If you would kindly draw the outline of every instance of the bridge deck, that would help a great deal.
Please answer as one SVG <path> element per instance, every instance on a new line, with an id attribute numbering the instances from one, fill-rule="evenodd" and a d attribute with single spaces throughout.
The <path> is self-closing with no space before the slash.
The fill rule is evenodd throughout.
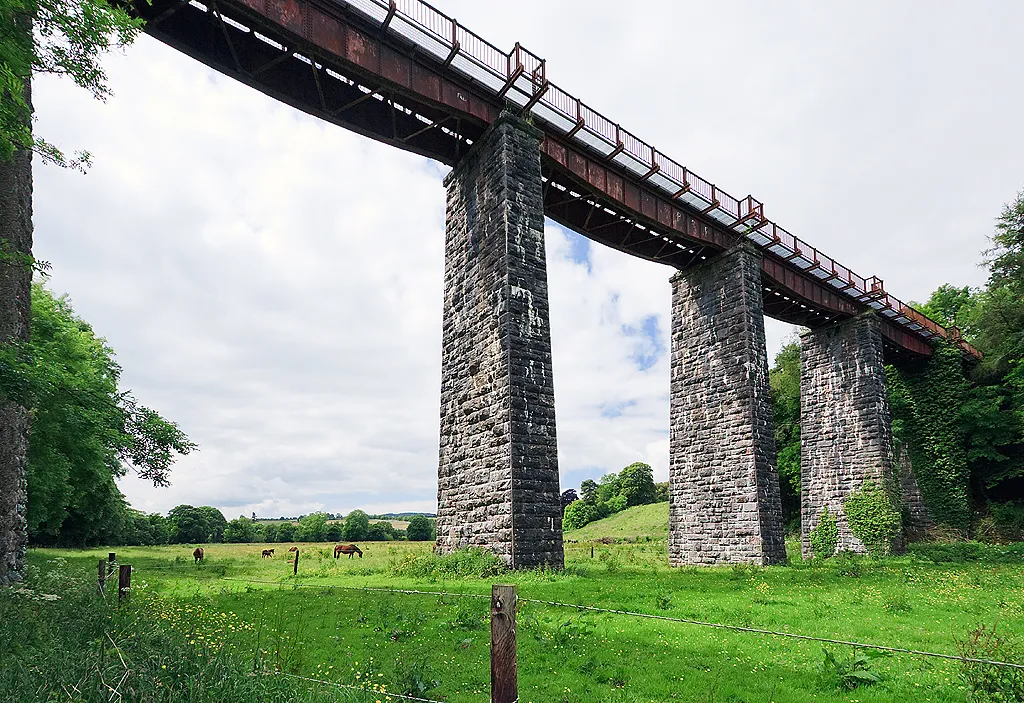
<path id="1" fill-rule="evenodd" d="M 738 199 L 692 172 L 547 80 L 546 62 L 518 44 L 506 53 L 420 0 L 207 0 L 156 0 L 131 4 L 147 22 L 147 32 L 206 64 L 296 108 L 397 147 L 453 165 L 508 104 L 528 113 L 547 136 L 542 145 L 546 215 L 590 238 L 633 255 L 682 269 L 746 238 L 764 253 L 765 314 L 791 323 L 815 327 L 874 308 L 883 317 L 887 349 L 894 357 L 930 355 L 932 340 L 943 338 L 958 343 L 967 357 L 981 356 L 952 328 L 948 330 L 888 293 L 879 279 L 856 274 L 765 217 L 762 203 L 749 195 Z"/>

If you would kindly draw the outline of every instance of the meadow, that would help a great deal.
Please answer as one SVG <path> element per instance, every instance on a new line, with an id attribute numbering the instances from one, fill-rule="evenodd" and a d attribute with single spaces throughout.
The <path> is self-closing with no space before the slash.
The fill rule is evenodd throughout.
<path id="1" fill-rule="evenodd" d="M 166 628 L 188 628 L 190 645 L 201 652 L 231 645 L 248 667 L 359 686 L 369 685 L 455 703 L 489 700 L 489 593 L 492 582 L 517 584 L 520 600 L 517 628 L 521 701 L 750 701 L 801 702 L 966 701 L 971 688 L 962 663 L 903 654 L 877 655 L 854 648 L 541 604 L 531 600 L 555 601 L 951 654 L 1022 657 L 1014 642 L 1024 642 L 1024 557 L 1021 549 L 972 545 L 923 547 L 906 556 L 885 559 L 835 558 L 819 563 L 803 563 L 790 543 L 792 564 L 782 567 L 668 568 L 664 538 L 629 534 L 608 545 L 591 531 L 567 534 L 565 571 L 506 572 L 490 555 L 466 552 L 438 558 L 427 543 L 387 542 L 362 544 L 365 557 L 332 559 L 330 545 L 301 543 L 298 576 L 293 576 L 284 545 L 207 545 L 205 563 L 194 565 L 189 546 L 118 548 L 118 561 L 134 565 L 132 608 L 157 609 Z M 29 554 L 40 573 L 56 564 L 95 581 L 96 563 L 108 550 L 38 549 Z M 311 696 L 322 695 L 325 685 L 294 679 L 292 684 Z M 650 516 L 635 515 L 610 533 L 632 532 Z M 454 595 L 400 594 L 369 590 L 382 588 L 443 592 Z M 981 628 L 996 628 L 996 639 L 971 638 Z M 276 559 L 261 559 L 263 547 L 276 547 Z M 974 696 L 974 700 L 1014 700 Z M 387 700 L 378 693 L 365 700 Z"/>

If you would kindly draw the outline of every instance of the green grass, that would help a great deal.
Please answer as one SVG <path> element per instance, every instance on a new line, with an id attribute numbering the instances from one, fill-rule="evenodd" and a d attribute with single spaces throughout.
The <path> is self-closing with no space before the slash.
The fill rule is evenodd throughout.
<path id="1" fill-rule="evenodd" d="M 261 545 L 208 545 L 206 564 L 193 565 L 190 546 L 118 548 L 119 561 L 135 566 L 134 586 L 169 603 L 186 603 L 215 612 L 231 613 L 254 628 L 243 633 L 248 647 L 262 663 L 293 673 L 349 683 L 371 680 L 456 703 L 486 700 L 488 677 L 488 600 L 451 596 L 387 594 L 353 589 L 367 587 L 413 589 L 486 595 L 494 582 L 515 583 L 522 599 L 550 600 L 956 654 L 956 641 L 977 625 L 997 623 L 1003 635 L 1024 639 L 1024 566 L 1020 556 L 970 563 L 935 562 L 919 554 L 882 561 L 859 559 L 775 567 L 668 568 L 663 539 L 625 544 L 567 543 L 565 572 L 496 573 L 492 559 L 469 555 L 438 558 L 430 553 L 430 543 L 361 543 L 365 557 L 332 559 L 327 545 L 302 545 L 298 579 L 280 551 L 275 560 L 260 560 Z M 964 702 L 967 696 L 959 663 L 892 654 L 870 664 L 883 681 L 850 692 L 822 671 L 823 652 L 820 644 L 522 602 L 518 620 L 520 693 L 522 701 L 757 701 L 833 703 L 899 701 Z M 94 571 L 103 550 L 31 550 L 34 565 L 61 555 L 84 573 Z M 853 657 L 849 647 L 830 647 L 839 659 Z"/>
<path id="2" fill-rule="evenodd" d="M 603 519 L 590 523 L 579 529 L 567 532 L 564 536 L 566 540 L 589 541 L 609 537 L 615 539 L 633 539 L 649 537 L 656 539 L 668 539 L 668 502 L 660 503 L 633 507 Z"/>

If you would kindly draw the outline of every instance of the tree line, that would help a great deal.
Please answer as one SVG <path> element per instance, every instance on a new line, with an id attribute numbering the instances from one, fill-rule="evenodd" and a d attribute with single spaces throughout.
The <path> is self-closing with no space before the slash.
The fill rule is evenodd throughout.
<path id="1" fill-rule="evenodd" d="M 119 536 L 119 541 L 109 543 L 130 546 L 139 545 L 225 543 L 268 543 L 408 540 L 413 541 L 428 541 L 434 538 L 435 522 L 421 515 L 411 517 L 406 530 L 397 529 L 388 521 L 370 522 L 371 518 L 362 510 L 353 510 L 342 520 L 332 520 L 330 513 L 318 512 L 303 516 L 296 522 L 271 522 L 256 520 L 244 516 L 228 521 L 219 509 L 209 506 L 192 506 L 183 504 L 171 509 L 166 516 L 130 510 L 132 521 Z"/>

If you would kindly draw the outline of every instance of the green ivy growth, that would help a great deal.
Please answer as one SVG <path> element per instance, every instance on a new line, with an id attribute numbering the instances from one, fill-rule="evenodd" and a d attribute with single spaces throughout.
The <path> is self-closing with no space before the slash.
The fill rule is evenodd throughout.
<path id="1" fill-rule="evenodd" d="M 891 552 L 894 541 L 902 530 L 902 521 L 900 512 L 893 506 L 893 501 L 887 492 L 872 481 L 867 481 L 860 490 L 849 494 L 844 498 L 843 505 L 848 524 L 853 535 L 860 540 L 871 555 L 876 556 L 886 555 Z"/>
<path id="2" fill-rule="evenodd" d="M 935 346 L 933 355 L 925 362 L 913 368 L 899 370 L 887 366 L 887 384 L 893 420 L 893 436 L 897 443 L 906 446 L 917 481 L 932 518 L 939 523 L 962 530 L 966 529 L 970 520 L 967 453 L 961 425 L 959 409 L 968 391 L 968 383 L 964 375 L 960 352 L 955 346 L 940 342 Z"/>
<path id="3" fill-rule="evenodd" d="M 836 516 L 830 513 L 826 506 L 822 512 L 817 524 L 809 533 L 809 540 L 813 556 L 817 559 L 829 558 L 835 554 L 838 543 L 838 529 Z"/>

